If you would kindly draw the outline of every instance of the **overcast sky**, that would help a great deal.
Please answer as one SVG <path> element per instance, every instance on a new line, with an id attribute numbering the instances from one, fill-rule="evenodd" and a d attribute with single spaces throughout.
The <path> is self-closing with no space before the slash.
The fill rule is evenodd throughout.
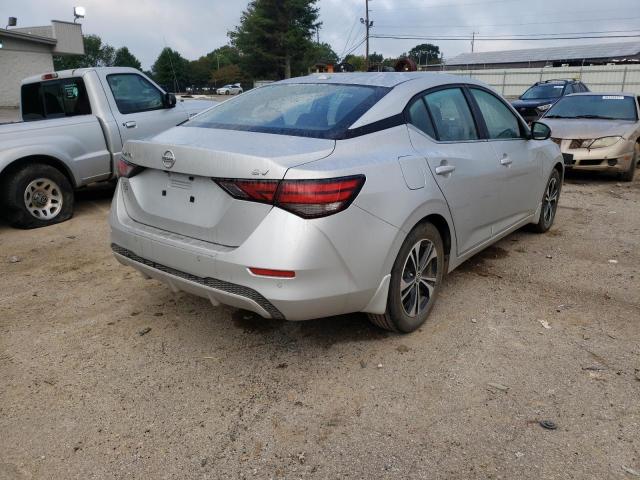
<path id="1" fill-rule="evenodd" d="M 371 18 L 375 22 L 371 34 L 404 35 L 469 35 L 474 31 L 482 35 L 513 35 L 551 33 L 574 33 L 612 31 L 636 31 L 617 33 L 623 35 L 640 34 L 640 0 L 459 0 L 370 0 Z M 96 34 L 114 47 L 127 46 L 141 61 L 144 68 L 149 68 L 165 44 L 177 50 L 185 57 L 194 59 L 228 42 L 227 31 L 235 27 L 248 1 L 239 0 L 78 0 L 86 9 L 86 18 L 82 21 L 84 33 Z M 364 0 L 318 0 L 322 25 L 320 40 L 329 43 L 339 55 L 364 38 L 364 28 L 358 20 L 364 15 Z M 1 0 L 0 17 L 18 16 L 18 26 L 47 25 L 50 19 L 72 20 L 73 0 Z M 476 51 L 482 51 L 605 42 L 605 40 L 522 41 L 476 41 Z M 373 39 L 370 49 L 394 58 L 424 40 Z M 470 50 L 469 41 L 433 41 L 448 58 Z M 634 41 L 633 37 L 608 41 Z M 353 53 L 364 54 L 363 45 Z"/>

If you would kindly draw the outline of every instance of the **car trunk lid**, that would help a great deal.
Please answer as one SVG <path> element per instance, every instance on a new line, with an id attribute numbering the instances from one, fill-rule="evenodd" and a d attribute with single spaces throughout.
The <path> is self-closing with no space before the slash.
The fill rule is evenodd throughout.
<path id="1" fill-rule="evenodd" d="M 147 168 L 128 181 L 125 191 L 125 206 L 132 219 L 140 223 L 185 236 L 231 247 L 239 246 L 255 229 L 271 209 L 270 205 L 234 199 L 214 182 L 213 178 L 265 179 L 281 180 L 289 168 L 326 157 L 332 153 L 336 141 L 330 140 L 239 131 L 188 127 L 177 127 L 148 140 L 128 142 L 125 149 L 134 164 Z"/>

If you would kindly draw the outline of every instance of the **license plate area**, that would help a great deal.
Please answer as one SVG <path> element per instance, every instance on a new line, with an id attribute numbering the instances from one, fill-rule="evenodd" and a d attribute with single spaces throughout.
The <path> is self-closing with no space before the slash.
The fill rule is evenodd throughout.
<path id="1" fill-rule="evenodd" d="M 575 164 L 575 162 L 573 154 L 563 153 L 564 164 L 570 166 Z"/>

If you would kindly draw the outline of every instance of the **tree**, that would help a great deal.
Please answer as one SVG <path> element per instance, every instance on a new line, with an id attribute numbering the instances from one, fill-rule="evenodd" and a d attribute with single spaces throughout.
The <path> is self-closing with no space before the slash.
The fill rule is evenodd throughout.
<path id="1" fill-rule="evenodd" d="M 348 63 L 354 67 L 355 71 L 366 71 L 366 61 L 364 56 L 360 55 L 356 55 L 350 54 L 345 57 L 343 61 L 344 63 Z"/>
<path id="2" fill-rule="evenodd" d="M 307 52 L 305 58 L 305 62 L 307 66 L 311 66 L 317 63 L 324 63 L 336 65 L 338 63 L 339 59 L 337 54 L 328 43 L 313 43 Z"/>
<path id="3" fill-rule="evenodd" d="M 190 83 L 197 87 L 203 87 L 208 85 L 213 82 L 213 79 L 217 70 L 232 65 L 239 65 L 240 61 L 240 53 L 236 48 L 229 45 L 225 45 L 214 50 L 196 60 L 189 62 L 188 75 Z M 246 74 L 242 71 L 241 78 L 247 78 Z"/>
<path id="4" fill-rule="evenodd" d="M 211 82 L 218 88 L 224 85 L 229 84 L 240 83 L 246 87 L 251 81 L 238 65 L 229 64 L 229 65 L 222 66 L 218 69 L 214 70 L 211 77 Z"/>
<path id="5" fill-rule="evenodd" d="M 115 58 L 115 49 L 111 46 L 107 44 L 103 44 L 102 40 L 99 36 L 90 34 L 83 36 L 85 55 L 53 56 L 54 66 L 55 70 L 60 70 L 81 68 L 94 67 L 113 66 Z"/>
<path id="6" fill-rule="evenodd" d="M 369 61 L 371 65 L 376 64 L 382 63 L 383 61 L 383 55 L 375 52 L 369 55 Z"/>
<path id="7" fill-rule="evenodd" d="M 419 64 L 428 64 L 439 63 L 441 53 L 439 47 L 432 44 L 426 43 L 424 44 L 420 44 L 414 47 L 409 51 L 408 55 L 403 55 L 411 58 Z"/>
<path id="8" fill-rule="evenodd" d="M 185 89 L 189 82 L 188 69 L 189 71 L 189 62 L 177 52 L 166 46 L 161 52 L 152 67 L 153 79 L 162 86 L 165 90 L 177 92 Z"/>
<path id="9" fill-rule="evenodd" d="M 303 62 L 312 46 L 312 37 L 320 23 L 318 22 L 319 10 L 316 4 L 318 0 L 252 0 L 242 15 L 240 25 L 228 33 L 232 43 L 241 53 L 240 65 L 255 78 L 276 79 L 292 77 L 292 72 L 305 74 L 308 67 Z"/>
<path id="10" fill-rule="evenodd" d="M 139 60 L 131 53 L 127 47 L 121 47 L 115 51 L 113 66 L 126 67 L 131 67 L 136 69 L 141 70 L 141 64 Z"/>

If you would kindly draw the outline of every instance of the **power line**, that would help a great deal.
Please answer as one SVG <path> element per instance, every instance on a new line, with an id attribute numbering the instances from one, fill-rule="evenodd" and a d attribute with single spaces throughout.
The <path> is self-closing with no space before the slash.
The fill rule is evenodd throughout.
<path id="1" fill-rule="evenodd" d="M 357 17 L 354 21 L 344 46 L 340 55 L 340 57 L 343 57 L 344 53 L 346 50 L 349 44 L 350 39 L 354 29 L 358 22 L 358 21 Z"/>
<path id="2" fill-rule="evenodd" d="M 531 41 L 566 40 L 588 39 L 631 38 L 639 38 L 640 34 L 634 35 L 595 35 L 555 37 L 550 38 L 544 37 L 489 37 L 477 38 L 478 40 L 487 41 L 506 41 L 504 40 L 520 41 L 524 40 Z M 438 40 L 445 41 L 443 40 L 449 41 L 462 40 L 467 41 L 471 40 L 471 36 L 400 36 L 392 35 L 379 34 L 371 36 L 373 38 L 403 40 L 430 40 L 434 41 Z"/>
<path id="3" fill-rule="evenodd" d="M 443 35 L 442 37 L 462 39 L 481 40 L 489 38 L 493 38 L 497 39 L 502 38 L 523 37 L 527 38 L 532 37 L 548 37 L 552 40 L 559 36 L 581 36 L 597 34 L 601 35 L 605 34 L 609 36 L 616 33 L 629 33 L 634 34 L 630 36 L 640 35 L 640 29 L 633 29 L 631 30 L 621 30 L 599 31 L 591 31 L 552 33 L 508 34 L 489 34 L 481 35 L 477 32 L 473 32 L 470 34 L 448 35 Z M 379 34 L 385 37 L 393 36 L 390 34 Z M 432 37 L 441 37 L 440 35 L 429 36 Z M 413 35 L 408 35 L 406 36 L 414 37 Z M 422 37 L 416 35 L 415 37 Z"/>
<path id="4" fill-rule="evenodd" d="M 412 26 L 406 25 L 379 25 L 380 28 L 390 28 L 394 29 L 399 28 L 405 29 L 418 28 L 454 28 L 458 27 L 463 28 L 465 27 L 470 28 L 484 27 L 507 26 L 538 25 L 556 24 L 579 23 L 599 23 L 603 21 L 634 21 L 640 19 L 640 17 L 619 17 L 615 18 L 604 18 L 577 20 L 571 20 L 553 21 L 541 22 L 519 23 L 487 24 L 483 24 L 463 25 L 459 24 L 455 25 L 431 24 L 416 25 Z"/>
<path id="5" fill-rule="evenodd" d="M 359 42 L 353 47 L 348 51 L 345 54 L 343 58 L 344 59 L 362 45 L 366 41 L 366 37 L 363 37 L 360 42 Z"/>

